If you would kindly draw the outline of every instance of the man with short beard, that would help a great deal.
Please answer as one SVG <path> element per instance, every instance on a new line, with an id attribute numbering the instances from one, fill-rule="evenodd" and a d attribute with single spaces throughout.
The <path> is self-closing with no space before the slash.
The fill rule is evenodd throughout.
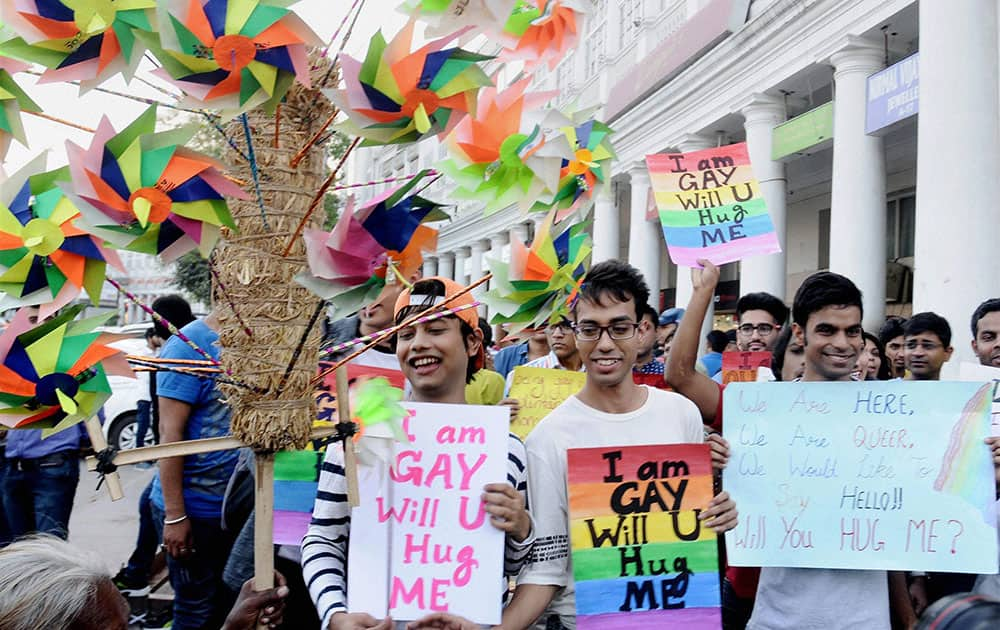
<path id="1" fill-rule="evenodd" d="M 972 316 L 971 327 L 973 336 L 972 349 L 982 365 L 1000 368 L 1000 298 L 994 298 L 985 301 L 978 306 Z"/>

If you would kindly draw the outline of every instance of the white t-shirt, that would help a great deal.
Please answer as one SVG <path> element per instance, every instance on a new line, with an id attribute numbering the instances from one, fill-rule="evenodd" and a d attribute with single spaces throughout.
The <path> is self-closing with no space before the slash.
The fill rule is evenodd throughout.
<path id="1" fill-rule="evenodd" d="M 573 630 L 576 626 L 574 588 L 569 544 L 566 449 L 577 448 L 655 444 L 698 443 L 704 442 L 704 431 L 699 411 L 691 401 L 675 393 L 644 386 L 647 398 L 640 408 L 630 413 L 616 414 L 605 413 L 587 406 L 574 394 L 543 419 L 526 439 L 530 508 L 536 527 L 536 542 L 530 559 L 518 579 L 518 583 L 541 585 L 555 585 L 560 587 L 540 622 L 544 628 L 544 620 L 551 614 L 558 614 L 564 627 Z"/>
<path id="2" fill-rule="evenodd" d="M 887 571 L 877 570 L 857 570 L 763 567 L 761 574 L 752 616 L 746 630 L 834 630 L 839 629 L 890 630 L 888 583 Z"/>

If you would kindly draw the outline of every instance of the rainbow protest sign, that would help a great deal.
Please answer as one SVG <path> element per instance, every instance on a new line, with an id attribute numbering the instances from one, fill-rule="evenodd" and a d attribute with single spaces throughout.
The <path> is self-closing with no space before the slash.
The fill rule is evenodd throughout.
<path id="1" fill-rule="evenodd" d="M 574 449 L 567 450 L 571 547 L 576 594 L 577 623 L 580 630 L 616 630 L 639 627 L 719 628 L 721 624 L 719 581 L 716 535 L 696 518 L 714 496 L 709 447 L 703 444 L 686 444 Z"/>
<path id="2" fill-rule="evenodd" d="M 274 473 L 274 514 L 273 518 L 274 530 L 274 544 L 300 545 L 309 525 L 317 490 L 319 469 L 324 456 L 322 451 L 303 450 L 301 451 L 280 451 L 275 454 Z"/>
<path id="3" fill-rule="evenodd" d="M 695 267 L 699 258 L 708 259 L 718 265 L 752 256 L 780 252 L 780 245 L 757 180 L 754 178 L 745 142 L 722 147 L 687 153 L 647 155 L 646 159 L 660 219 L 671 260 L 677 265 Z"/>

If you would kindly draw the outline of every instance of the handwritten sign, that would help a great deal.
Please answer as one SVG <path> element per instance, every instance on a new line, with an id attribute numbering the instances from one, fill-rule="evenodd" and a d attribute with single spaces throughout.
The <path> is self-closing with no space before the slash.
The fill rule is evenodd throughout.
<path id="1" fill-rule="evenodd" d="M 679 266 L 696 267 L 698 258 L 708 259 L 718 265 L 757 255 L 781 252 L 779 242 L 758 183 L 753 174 L 745 142 L 722 147 L 687 153 L 647 155 L 646 160 L 664 234 L 671 260 Z"/>
<path id="2" fill-rule="evenodd" d="M 757 382 L 759 368 L 766 368 L 770 370 L 772 358 L 771 353 L 766 351 L 739 351 L 737 352 L 724 352 L 722 362 L 722 381 L 724 385 L 733 382 Z"/>
<path id="3" fill-rule="evenodd" d="M 331 372 L 325 376 L 323 381 L 314 394 L 317 407 L 317 420 L 321 422 L 338 422 L 335 373 Z M 347 369 L 349 385 L 353 387 L 358 384 L 359 379 L 382 377 L 386 378 L 392 386 L 401 389 L 405 388 L 405 378 L 400 370 L 360 364 L 352 362 L 347 365 Z M 320 362 L 319 368 L 322 373 L 334 364 L 327 362 Z"/>
<path id="4" fill-rule="evenodd" d="M 576 595 L 577 622 L 579 630 L 612 630 L 641 627 L 721 628 L 721 619 L 716 535 L 696 518 L 714 496 L 709 448 L 703 444 L 678 445 L 569 449 L 567 453 L 571 546 Z"/>
<path id="5" fill-rule="evenodd" d="M 991 431 L 992 436 L 1000 436 L 1000 368 L 997 368 L 969 362 L 964 362 L 960 364 L 960 380 L 978 382 L 993 382 L 992 394 Z"/>
<path id="6" fill-rule="evenodd" d="M 509 410 L 504 407 L 408 403 L 409 417 L 403 422 L 411 444 L 365 436 L 360 443 L 378 439 L 389 463 L 362 459 L 358 472 L 362 505 L 352 511 L 349 550 L 349 609 L 353 612 L 366 612 L 380 619 L 390 614 L 396 620 L 414 620 L 435 612 L 451 612 L 483 625 L 500 623 L 504 534 L 490 523 L 480 498 L 485 484 L 506 481 Z"/>
<path id="7" fill-rule="evenodd" d="M 308 528 L 317 491 L 319 470 L 324 455 L 322 451 L 309 450 L 283 451 L 275 453 L 274 472 L 274 489 L 273 534 L 274 544 L 282 544 L 299 546 Z"/>
<path id="8" fill-rule="evenodd" d="M 893 382 L 833 383 L 734 383 L 725 389 L 726 434 L 732 453 L 723 480 L 740 511 L 740 525 L 726 537 L 730 565 L 765 566 L 949 571 L 994 574 L 998 567 L 994 472 L 990 450 L 983 440 L 988 436 L 992 388 L 981 384 L 957 382 Z"/>
<path id="9" fill-rule="evenodd" d="M 519 366 L 514 369 L 512 383 L 508 396 L 519 401 L 520 409 L 516 418 L 511 422 L 510 431 L 524 439 L 545 416 L 568 398 L 581 390 L 586 380 L 585 373 L 565 370 Z"/>

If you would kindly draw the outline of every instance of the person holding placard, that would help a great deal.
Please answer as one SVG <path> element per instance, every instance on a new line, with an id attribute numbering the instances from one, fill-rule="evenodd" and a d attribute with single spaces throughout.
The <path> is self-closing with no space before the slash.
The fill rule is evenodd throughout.
<path id="1" fill-rule="evenodd" d="M 303 574 L 325 630 L 369 629 L 386 630 L 396 627 L 434 627 L 438 624 L 453 624 L 457 627 L 478 627 L 464 619 L 448 614 L 436 615 L 408 624 L 398 623 L 387 617 L 379 620 L 366 613 L 347 613 L 348 587 L 347 560 L 351 521 L 351 509 L 348 504 L 342 445 L 338 443 L 328 448 L 321 472 L 312 522 L 302 544 Z M 400 367 L 412 387 L 411 399 L 417 402 L 465 404 L 465 386 L 483 363 L 484 352 L 475 310 L 467 309 L 458 313 L 403 328 L 397 335 L 396 354 Z M 507 576 L 517 575 L 526 560 L 534 542 L 533 524 L 525 507 L 527 487 L 524 446 L 516 436 L 510 435 L 508 444 L 507 483 L 488 484 L 483 490 L 482 499 L 492 524 L 506 534 L 504 572 Z M 434 277 L 416 282 L 412 288 L 402 292 L 395 303 L 395 320 L 400 322 L 415 313 L 442 303 L 461 291 L 462 287 L 449 279 Z M 446 303 L 452 308 L 470 304 L 473 297 L 465 294 Z M 497 588 L 498 599 L 507 591 Z"/>
<path id="2" fill-rule="evenodd" d="M 562 369 L 572 371 L 584 371 L 584 366 L 578 351 L 576 340 L 573 334 L 571 322 L 563 320 L 550 325 L 546 329 L 546 335 L 550 351 L 547 355 L 525 363 L 523 367 L 534 367 L 552 369 Z M 506 375 L 506 383 L 505 394 L 509 393 L 514 377 L 513 369 Z"/>
<path id="3" fill-rule="evenodd" d="M 650 292 L 641 274 L 633 267 L 615 259 L 596 264 L 585 277 L 573 309 L 574 333 L 586 373 L 585 387 L 545 417 L 527 439 L 529 489 L 538 535 L 531 559 L 520 576 L 514 598 L 506 610 L 502 628 L 545 627 L 550 613 L 556 616 L 562 627 L 572 630 L 576 627 L 575 588 L 570 564 L 566 449 L 577 448 L 704 442 L 704 432 L 696 406 L 680 395 L 633 383 L 631 374 L 641 340 L 650 332 L 648 323 L 641 319 L 641 306 L 647 302 Z M 704 525 L 721 533 L 737 525 L 736 505 L 725 492 L 713 497 L 699 517 Z M 714 465 L 721 468 L 728 460 L 728 444 L 717 436 L 710 440 Z"/>

